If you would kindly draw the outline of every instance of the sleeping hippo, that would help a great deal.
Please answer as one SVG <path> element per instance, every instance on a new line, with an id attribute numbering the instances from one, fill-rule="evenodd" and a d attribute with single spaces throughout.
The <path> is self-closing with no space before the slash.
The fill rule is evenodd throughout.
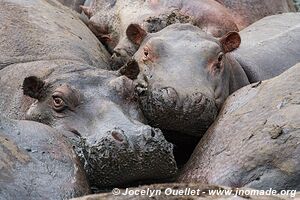
<path id="1" fill-rule="evenodd" d="M 33 200 L 48 199 L 71 199 L 69 198 L 90 194 L 89 185 L 84 171 L 80 162 L 73 149 L 71 144 L 62 131 L 58 131 L 46 125 L 35 122 L 22 120 L 10 120 L 0 116 L 0 200 L 20 200 L 29 199 Z"/>
<path id="2" fill-rule="evenodd" d="M 138 75 L 136 87 L 143 112 L 151 125 L 165 130 L 200 136 L 204 133 L 217 116 L 218 112 L 228 95 L 247 84 L 274 77 L 300 61 L 300 17 L 300 13 L 289 13 L 265 18 L 238 33 L 232 31 L 220 38 L 216 38 L 189 24 L 177 24 L 169 26 L 157 33 L 147 34 L 142 28 L 135 24 L 130 25 L 127 32 L 135 32 L 135 35 L 128 34 L 129 39 L 134 42 L 142 40 L 141 46 L 131 61 L 120 70 L 124 74 L 133 79 Z M 235 50 L 234 54 L 230 53 Z"/>
<path id="3" fill-rule="evenodd" d="M 293 0 L 216 0 L 230 10 L 235 20 L 235 22 L 238 26 L 240 30 L 261 19 L 264 17 L 277 14 L 296 11 L 296 8 L 294 4 L 293 5 Z"/>
<path id="4" fill-rule="evenodd" d="M 0 112 L 7 117 L 14 119 L 26 119 L 40 122 L 62 131 L 68 131 L 72 133 L 71 139 L 75 142 L 76 150 L 81 157 L 92 185 L 99 187 L 106 187 L 124 184 L 139 180 L 165 179 L 173 176 L 177 169 L 173 154 L 173 147 L 171 143 L 167 142 L 159 129 L 155 129 L 145 125 L 145 121 L 135 97 L 133 85 L 131 80 L 115 72 L 100 69 L 109 69 L 107 52 L 85 25 L 68 10 L 54 0 L 31 0 L 27 1 L 11 0 L 5 0 L 0 3 L 1 26 L 6 28 L 0 29 L 1 40 L 0 45 L 0 92 Z"/>
<path id="5" fill-rule="evenodd" d="M 179 177 L 179 181 L 184 182 L 193 182 L 215 184 L 219 184 L 237 188 L 244 187 L 265 190 L 273 189 L 278 191 L 283 190 L 300 190 L 300 159 L 299 155 L 300 151 L 300 63 L 274 78 L 264 81 L 260 84 L 255 83 L 238 90 L 227 99 L 216 121 L 209 129 L 199 143 L 189 161 L 184 168 Z"/>
<path id="6" fill-rule="evenodd" d="M 90 19 L 88 25 L 94 33 L 105 45 L 113 54 L 112 59 L 113 63 L 113 67 L 117 69 L 125 63 L 136 51 L 138 47 L 138 44 L 129 42 L 126 36 L 126 30 L 129 24 L 132 23 L 138 24 L 146 30 L 146 32 L 156 32 L 171 24 L 178 23 L 191 23 L 199 27 L 206 32 L 218 37 L 223 35 L 229 31 L 239 31 L 229 11 L 223 6 L 217 2 L 212 0 L 165 0 L 161 1 L 153 0 L 130 0 L 88 0 L 82 9 Z"/>

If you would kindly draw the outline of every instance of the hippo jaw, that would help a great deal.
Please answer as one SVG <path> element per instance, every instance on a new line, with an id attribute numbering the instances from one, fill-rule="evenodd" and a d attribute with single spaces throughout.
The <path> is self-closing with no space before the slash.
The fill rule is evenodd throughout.
<path id="1" fill-rule="evenodd" d="M 164 130 L 174 131 L 199 137 L 201 137 L 216 118 L 219 110 L 215 100 L 207 95 L 200 92 L 196 92 L 191 95 L 181 95 L 172 87 L 147 87 L 137 86 L 136 88 L 139 98 L 139 102 L 145 116 L 148 120 L 149 124 L 154 127 L 158 127 Z"/>

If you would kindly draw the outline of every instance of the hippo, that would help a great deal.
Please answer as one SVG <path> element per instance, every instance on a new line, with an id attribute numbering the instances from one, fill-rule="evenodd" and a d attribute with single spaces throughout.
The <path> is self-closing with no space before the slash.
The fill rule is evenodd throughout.
<path id="1" fill-rule="evenodd" d="M 0 3 L 0 26 L 3 27 L 0 31 L 0 70 L 12 64 L 38 61 L 43 60 L 75 60 L 98 68 L 109 67 L 108 65 L 110 56 L 104 47 L 80 19 L 77 15 L 72 13 L 72 11 L 59 3 L 55 0 L 29 0 L 25 1 L 15 0 L 2 0 Z"/>
<path id="2" fill-rule="evenodd" d="M 294 4 L 293 5 L 293 0 L 216 0 L 227 8 L 232 11 L 233 12 L 231 12 L 239 29 L 240 30 L 241 30 L 253 23 L 267 16 L 274 15 L 282 13 L 291 12 L 295 12 L 296 8 Z"/>
<path id="3" fill-rule="evenodd" d="M 10 0 L 0 2 L 1 18 L 6 22 L 2 26 L 8 28 L 0 30 L 1 40 L 0 47 L 0 92 L 0 112 L 8 118 L 17 119 L 25 119 L 42 123 L 50 126 L 60 131 L 67 131 L 71 133 L 69 138 L 81 160 L 91 185 L 100 188 L 108 187 L 131 183 L 136 181 L 161 180 L 172 178 L 177 170 L 176 162 L 173 153 L 173 145 L 166 140 L 159 129 L 148 126 L 136 100 L 132 81 L 118 72 L 109 71 L 108 53 L 86 26 L 67 8 L 55 1 L 49 0 L 45 1 L 35 0 L 26 1 Z"/>
<path id="4" fill-rule="evenodd" d="M 249 85 L 233 93 L 226 101 L 215 123 L 211 126 L 198 145 L 180 175 L 177 181 L 184 182 L 193 182 L 215 184 L 219 184 L 232 187 L 246 187 L 267 190 L 271 188 L 277 190 L 300 190 L 300 160 L 299 156 L 300 150 L 300 94 L 299 90 L 300 86 L 300 63 L 274 78 Z"/>
<path id="5" fill-rule="evenodd" d="M 59 130 L 72 132 L 70 139 L 73 143 L 87 173 L 88 178 L 92 186 L 103 188 L 128 184 L 137 181 L 165 180 L 174 177 L 177 168 L 173 153 L 173 145 L 167 141 L 159 129 L 148 126 L 138 106 L 135 95 L 132 80 L 124 76 L 120 76 L 118 72 L 99 69 L 74 61 L 55 62 L 51 61 L 19 64 L 0 70 L 0 83 L 1 93 L 11 97 L 4 101 L 0 100 L 0 108 L 6 107 L 7 113 L 1 113 L 10 116 L 24 116 L 25 119 L 46 124 Z M 43 66 L 43 70 L 38 70 Z M 18 115 L 14 113 L 23 113 Z"/>
<path id="6" fill-rule="evenodd" d="M 135 32 L 136 35 L 128 34 L 129 39 L 133 41 L 142 41 L 141 45 L 131 61 L 119 71 L 123 74 L 136 80 L 136 89 L 143 112 L 151 126 L 160 128 L 164 131 L 171 131 L 201 137 L 216 118 L 219 110 L 229 94 L 250 83 L 261 81 L 278 75 L 300 61 L 300 13 L 287 13 L 283 14 L 267 17 L 253 24 L 239 33 L 235 32 L 229 32 L 220 38 L 216 38 L 202 31 L 198 27 L 188 24 L 177 24 L 171 25 L 156 33 L 148 34 L 139 26 L 135 24 L 129 26 L 127 32 Z"/>
<path id="7" fill-rule="evenodd" d="M 72 9 L 73 10 L 77 11 L 79 14 L 81 11 L 81 7 L 79 6 L 83 6 L 85 2 L 85 0 L 58 0 L 59 2 L 68 7 Z"/>
<path id="8" fill-rule="evenodd" d="M 13 199 L 17 200 L 30 199 L 34 200 L 47 199 L 67 199 L 89 194 L 91 193 L 86 176 L 80 161 L 67 138 L 64 132 L 56 130 L 46 125 L 35 122 L 22 120 L 13 120 L 0 116 L 0 200 L 6 200 Z"/>
<path id="9" fill-rule="evenodd" d="M 138 47 L 138 44 L 128 41 L 126 34 L 126 30 L 128 26 L 131 23 L 139 24 L 147 33 L 156 32 L 171 24 L 178 23 L 191 23 L 199 27 L 206 32 L 218 37 L 223 35 L 229 31 L 238 31 L 237 25 L 235 24 L 234 19 L 226 8 L 218 2 L 211 0 L 165 0 L 161 1 L 153 0 L 130 0 L 88 0 L 82 8 L 83 10 L 90 19 L 87 25 L 112 54 L 112 68 L 118 69 L 125 64 L 136 51 Z"/>

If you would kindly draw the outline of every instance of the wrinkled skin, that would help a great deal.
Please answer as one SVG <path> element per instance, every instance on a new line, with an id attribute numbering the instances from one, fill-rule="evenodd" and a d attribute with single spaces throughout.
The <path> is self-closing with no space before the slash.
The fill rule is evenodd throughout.
<path id="1" fill-rule="evenodd" d="M 300 194 L 294 192 L 290 195 L 256 195 L 252 194 L 248 195 L 235 195 L 236 188 L 231 188 L 222 186 L 201 184 L 202 183 L 191 183 L 187 184 L 183 183 L 165 183 L 163 184 L 158 184 L 146 185 L 134 188 L 129 188 L 129 190 L 139 192 L 144 190 L 148 190 L 152 192 L 161 191 L 161 195 L 153 195 L 152 198 L 158 200 L 212 200 L 266 200 L 291 200 L 290 196 L 298 198 Z M 107 193 L 90 195 L 72 199 L 75 200 L 135 200 L 148 200 L 151 198 L 149 193 L 145 195 L 114 195 L 111 192 Z M 231 195 L 209 195 L 208 191 L 225 191 L 229 191 L 233 191 Z M 194 190 L 196 194 L 198 189 L 198 195 L 192 195 L 192 193 L 187 191 L 187 187 L 192 191 Z M 248 188 L 240 188 L 240 190 L 248 191 L 253 190 Z M 171 188 L 175 195 L 169 194 Z M 125 193 L 127 191 L 122 188 L 121 193 Z M 183 193 L 185 192 L 187 194 L 180 195 L 180 192 Z"/>
<path id="2" fill-rule="evenodd" d="M 127 184 L 136 181 L 163 179 L 171 178 L 176 172 L 176 164 L 173 154 L 173 146 L 166 141 L 159 129 L 155 129 L 143 124 L 144 120 L 135 98 L 132 81 L 124 76 L 119 76 L 117 72 L 112 72 L 98 69 L 79 63 L 67 61 L 62 62 L 44 62 L 30 63 L 30 69 L 26 64 L 11 66 L 0 71 L 0 77 L 3 77 L 0 83 L 3 93 L 10 95 L 10 99 L 6 100 L 7 104 L 1 104 L 6 101 L 1 101 L 0 108 L 9 107 L 12 112 L 26 112 L 25 118 L 47 124 L 57 129 L 69 131 L 73 133 L 78 153 L 84 163 L 91 184 L 100 188 Z M 24 78 L 18 81 L 15 77 L 13 82 L 6 80 L 16 76 L 20 78 L 24 69 Z M 43 71 L 35 72 L 42 66 L 46 66 Z M 37 100 L 30 106 L 28 101 L 32 102 L 32 98 Z M 13 94 L 12 88 L 18 85 Z M 25 97 L 22 92 L 26 95 L 33 98 Z M 9 78 L 3 75 L 10 74 Z"/>
<path id="3" fill-rule="evenodd" d="M 0 36 L 0 70 L 12 64 L 46 60 L 58 60 L 62 59 L 78 61 L 99 68 L 109 67 L 109 54 L 104 47 L 80 19 L 67 8 L 54 0 L 1 0 L 0 5 Z"/>
<path id="4" fill-rule="evenodd" d="M 85 1 L 86 0 L 57 0 L 60 2 L 64 5 L 78 12 L 81 12 L 81 10 L 80 6 L 84 5 Z"/>
<path id="5" fill-rule="evenodd" d="M 206 32 L 211 34 L 217 37 L 221 36 L 229 31 L 237 31 L 238 29 L 229 11 L 223 6 L 217 2 L 209 0 L 165 0 L 161 1 L 151 0 L 144 1 L 144 0 L 96 0 L 86 2 L 86 6 L 82 9 L 90 18 L 88 25 L 94 33 L 105 45 L 113 54 L 112 59 L 114 68 L 117 69 L 127 62 L 130 57 L 134 54 L 138 47 L 138 45 L 130 42 L 126 36 L 126 29 L 130 23 L 135 23 L 140 25 L 148 32 L 156 32 L 171 24 L 178 23 L 191 23 L 199 27 Z"/>
<path id="6" fill-rule="evenodd" d="M 263 82 L 259 84 L 255 83 L 239 90 L 227 99 L 217 120 L 210 128 L 200 142 L 179 177 L 179 181 L 186 182 L 197 182 L 213 184 L 219 184 L 234 187 L 247 187 L 266 190 L 270 188 L 278 190 L 285 190 L 290 189 L 299 191 L 300 187 L 300 160 L 299 156 L 300 150 L 300 95 L 299 91 L 300 85 L 300 64 L 297 65 L 288 70 L 281 75 Z"/>
<path id="7" fill-rule="evenodd" d="M 300 25 L 300 13 L 291 13 L 266 18 L 252 25 L 239 34 L 233 31 L 218 39 L 206 34 L 196 27 L 188 24 L 171 25 L 159 32 L 145 35 L 142 29 L 136 25 L 131 25 L 127 27 L 138 34 L 134 36 L 127 35 L 133 42 L 139 40 L 141 36 L 144 36 L 141 46 L 134 56 L 132 61 L 122 68 L 122 73 L 134 79 L 137 74 L 137 91 L 142 109 L 150 125 L 163 129 L 197 136 L 201 137 L 216 117 L 220 108 L 228 95 L 249 83 L 267 79 L 276 76 L 300 61 Z M 242 39 L 246 43 L 238 48 Z M 229 53 L 236 49 L 234 55 Z"/>
<path id="8" fill-rule="evenodd" d="M 36 122 L 17 120 L 10 120 L 0 117 L 0 196 L 1 200 L 13 199 L 17 200 L 30 199 L 34 200 L 45 199 L 67 199 L 84 195 L 90 194 L 89 185 L 82 166 L 71 145 L 62 133 L 48 126 Z"/>
<path id="9" fill-rule="evenodd" d="M 279 14 L 281 13 L 292 12 L 296 11 L 296 9 L 293 3 L 293 0 L 216 0 L 230 10 L 235 20 L 235 21 L 239 28 L 241 30 L 253 23 L 267 16 Z"/>

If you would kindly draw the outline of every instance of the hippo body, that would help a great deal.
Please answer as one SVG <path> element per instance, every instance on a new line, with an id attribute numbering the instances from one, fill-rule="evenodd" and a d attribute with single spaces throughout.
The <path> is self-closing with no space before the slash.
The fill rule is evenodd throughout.
<path id="1" fill-rule="evenodd" d="M 275 78 L 264 81 L 260 84 L 256 83 L 245 87 L 237 91 L 227 99 L 217 119 L 201 140 L 188 162 L 181 173 L 178 181 L 187 182 L 197 182 L 215 184 L 220 184 L 233 187 L 246 187 L 266 190 L 270 188 L 278 190 L 285 190 L 289 189 L 296 190 L 300 190 L 300 159 L 299 157 L 300 149 L 300 63 Z"/>
<path id="2" fill-rule="evenodd" d="M 129 60 L 129 58 L 134 54 L 137 49 L 138 45 L 130 42 L 126 36 L 126 30 L 129 24 L 133 23 L 141 25 L 147 32 L 156 32 L 171 24 L 178 23 L 187 23 L 189 22 L 199 27 L 206 32 L 218 37 L 230 31 L 237 31 L 238 29 L 229 11 L 223 6 L 217 2 L 209 0 L 165 0 L 161 1 L 151 0 L 143 1 L 145 0 L 120 0 L 116 1 L 110 0 L 95 0 L 89 1 L 83 9 L 84 11 L 90 18 L 88 25 L 90 28 L 114 55 L 111 57 L 115 68 L 117 69 Z"/>
<path id="3" fill-rule="evenodd" d="M 1 2 L 2 7 L 12 12 L 1 12 L 2 19 L 8 20 L 6 29 L 1 29 L 0 34 L 5 36 L 0 51 L 0 61 L 3 67 L 0 71 L 0 112 L 7 117 L 14 119 L 26 119 L 43 123 L 59 130 L 72 132 L 70 138 L 74 143 L 77 152 L 80 156 L 91 184 L 100 188 L 125 184 L 140 180 L 164 179 L 171 178 L 175 173 L 177 169 L 172 150 L 172 144 L 167 142 L 159 129 L 155 129 L 144 124 L 145 120 L 138 106 L 134 92 L 132 81 L 116 72 L 105 70 L 109 68 L 107 53 L 104 48 L 93 36 L 91 41 L 88 36 L 93 34 L 84 25 L 71 14 L 69 9 L 65 9 L 55 1 L 38 1 L 33 0 L 27 1 L 10 0 Z M 17 26 L 19 35 L 12 34 L 11 30 Z M 25 14 L 21 18 L 18 14 Z M 72 23 L 77 24 L 73 28 Z M 82 24 L 83 29 L 79 30 Z"/>
<path id="4" fill-rule="evenodd" d="M 12 64 L 38 61 L 45 60 L 57 60 L 61 59 L 70 60 L 74 60 L 82 62 L 98 68 L 108 67 L 109 55 L 103 46 L 81 20 L 74 14 L 55 0 L 30 0 L 26 1 L 16 0 L 4 0 L 0 2 L 0 26 L 3 27 L 0 31 L 0 70 Z"/>
<path id="5" fill-rule="evenodd" d="M 85 1 L 86 0 L 57 0 L 60 2 L 64 5 L 80 13 L 81 11 L 81 10 L 80 6 L 84 5 Z"/>
<path id="6" fill-rule="evenodd" d="M 267 16 L 279 14 L 288 12 L 292 12 L 296 11 L 296 9 L 293 3 L 293 0 L 216 0 L 230 10 L 240 30 L 261 19 Z"/>
<path id="7" fill-rule="evenodd" d="M 151 125 L 162 129 L 201 137 L 216 117 L 220 108 L 229 94 L 248 84 L 276 76 L 300 61 L 300 14 L 296 13 L 288 13 L 275 16 L 271 16 L 261 20 L 240 32 L 240 36 L 237 32 L 231 32 L 220 38 L 215 38 L 205 33 L 198 28 L 188 24 L 178 24 L 169 26 L 156 33 L 144 35 L 142 29 L 130 24 L 129 28 L 136 32 L 136 36 L 130 38 L 134 41 L 143 35 L 143 42 L 131 61 L 121 70 L 124 74 L 132 72 L 131 78 L 138 74 L 136 88 L 143 112 Z M 241 42 L 242 46 L 238 48 Z"/>
<path id="8" fill-rule="evenodd" d="M 89 185 L 84 171 L 78 157 L 73 149 L 71 144 L 62 133 L 48 126 L 36 122 L 20 120 L 10 120 L 0 116 L 0 199 L 3 200 L 13 199 L 17 200 L 30 199 L 34 200 L 45 199 L 67 199 L 84 195 L 90 194 Z"/>
<path id="9" fill-rule="evenodd" d="M 282 73 L 283 72 L 300 61 L 300 53 L 299 49 L 300 39 L 300 13 L 285 13 L 283 14 L 266 17 L 240 32 L 242 41 L 241 44 L 237 50 L 233 52 L 235 58 L 241 65 L 246 73 L 248 78 L 251 83 L 271 78 Z"/>

